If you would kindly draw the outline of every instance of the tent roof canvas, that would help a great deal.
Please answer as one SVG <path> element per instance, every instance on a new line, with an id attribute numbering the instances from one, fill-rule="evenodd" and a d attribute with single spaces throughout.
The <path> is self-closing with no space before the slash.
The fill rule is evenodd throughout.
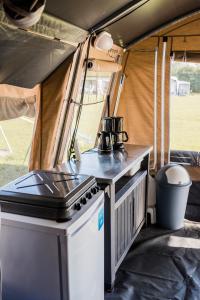
<path id="1" fill-rule="evenodd" d="M 27 88 L 31 88 L 44 80 L 68 57 L 75 51 L 79 43 L 83 42 L 89 33 L 104 29 L 112 34 L 115 44 L 126 48 L 160 28 L 178 19 L 200 10 L 200 0 L 131 0 L 104 0 L 100 1 L 94 0 L 73 0 L 75 1 L 63 0 L 57 1 L 51 0 L 47 0 L 46 8 L 39 23 L 31 28 L 31 31 L 23 31 L 10 25 L 0 9 L 0 28 L 1 48 L 0 54 L 1 68 L 0 83 L 10 84 Z"/>

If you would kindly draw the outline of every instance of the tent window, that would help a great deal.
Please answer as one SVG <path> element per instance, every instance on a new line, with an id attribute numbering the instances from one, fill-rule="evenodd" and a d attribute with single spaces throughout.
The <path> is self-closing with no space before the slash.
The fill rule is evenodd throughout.
<path id="1" fill-rule="evenodd" d="M 200 152 L 200 140 L 199 136 L 200 130 L 200 63 L 181 62 L 173 61 L 171 67 L 171 101 L 170 124 L 170 149 L 180 151 L 193 151 Z"/>
<path id="2" fill-rule="evenodd" d="M 108 94 L 111 81 L 112 77 L 112 73 L 106 72 L 94 72 L 88 70 L 85 85 L 84 96 L 83 103 L 81 109 L 82 109 L 80 119 L 76 136 L 76 141 L 80 151 L 82 153 L 94 147 L 96 141 L 97 133 L 99 129 L 100 122 L 102 115 L 107 94 Z M 79 103 L 81 94 L 82 84 L 81 82 L 78 95 L 76 102 L 75 108 L 74 117 L 71 129 L 71 137 L 72 137 L 74 130 L 78 111 L 80 107 Z"/>
<path id="3" fill-rule="evenodd" d="M 34 124 L 35 108 L 35 97 L 31 97 L 27 99 L 0 98 L 0 161 L 0 186 L 2 186 L 22 175 L 28 172 L 28 167 L 31 144 Z"/>

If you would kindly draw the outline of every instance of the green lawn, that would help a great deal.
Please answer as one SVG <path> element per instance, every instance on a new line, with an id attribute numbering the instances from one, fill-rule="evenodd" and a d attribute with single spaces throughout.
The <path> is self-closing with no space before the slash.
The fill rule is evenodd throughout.
<path id="1" fill-rule="evenodd" d="M 13 152 L 9 154 L 7 145 L 6 144 L 1 131 L 0 132 L 0 186 L 1 186 L 12 180 L 13 180 L 20 176 L 25 174 L 28 170 L 28 166 L 29 152 L 32 135 L 33 127 L 33 120 L 26 118 L 20 118 L 7 121 L 1 121 L 0 125 L 4 132 L 12 149 Z M 3 154 L 7 154 L 6 156 Z"/>
<path id="2" fill-rule="evenodd" d="M 200 94 L 196 94 L 188 96 L 173 96 L 171 99 L 171 149 L 178 150 L 183 150 L 200 151 Z"/>

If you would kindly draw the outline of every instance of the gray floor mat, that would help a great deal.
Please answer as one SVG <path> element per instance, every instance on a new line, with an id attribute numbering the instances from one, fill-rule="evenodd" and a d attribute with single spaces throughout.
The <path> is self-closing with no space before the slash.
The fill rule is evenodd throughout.
<path id="1" fill-rule="evenodd" d="M 175 231 L 169 231 L 160 229 L 155 227 L 144 229 L 139 236 L 134 246 L 125 259 L 117 273 L 115 285 L 113 292 L 105 295 L 105 300 L 165 300 L 169 299 L 178 300 L 200 300 L 200 224 L 194 222 L 186 221 L 183 229 Z"/>

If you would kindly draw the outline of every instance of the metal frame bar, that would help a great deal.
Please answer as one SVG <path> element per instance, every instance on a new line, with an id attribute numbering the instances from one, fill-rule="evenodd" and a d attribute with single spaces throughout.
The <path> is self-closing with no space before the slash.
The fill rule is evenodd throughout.
<path id="1" fill-rule="evenodd" d="M 145 4 L 151 0 L 134 0 L 132 1 L 116 11 L 109 16 L 104 19 L 89 29 L 89 32 L 95 32 L 103 29 L 108 26 L 109 26 L 123 18 Z"/>
<path id="2" fill-rule="evenodd" d="M 163 39 L 163 45 L 162 60 L 161 79 L 161 158 L 160 156 L 161 167 L 163 167 L 165 163 L 165 80 L 166 62 L 166 57 L 167 43 L 167 39 L 165 36 Z"/>
<path id="3" fill-rule="evenodd" d="M 119 84 L 118 89 L 117 96 L 114 108 L 113 115 L 114 116 L 118 115 L 117 114 L 118 109 L 120 101 L 122 91 L 125 79 L 125 75 L 123 72 L 121 75 Z"/>
<path id="4" fill-rule="evenodd" d="M 158 48 L 156 48 L 155 51 L 154 72 L 154 142 L 153 146 L 154 154 L 154 160 L 153 169 L 155 169 L 157 165 L 157 114 L 158 110 L 157 105 L 158 105 L 157 100 L 157 84 L 158 66 Z"/>
<path id="5" fill-rule="evenodd" d="M 58 143 L 58 147 L 56 151 L 55 156 L 53 163 L 53 167 L 58 166 L 56 165 L 62 163 L 63 158 L 65 150 L 67 146 L 67 140 L 69 135 L 69 131 L 70 129 L 68 125 L 72 121 L 73 113 L 73 109 L 75 105 L 75 104 L 71 102 L 76 93 L 78 88 L 77 85 L 78 80 L 79 82 L 80 76 L 80 71 L 81 65 L 84 59 L 83 57 L 85 53 L 84 48 L 84 44 L 82 44 L 78 50 L 76 52 L 73 58 L 73 61 L 71 70 L 71 74 L 66 87 L 66 92 L 65 101 L 63 109 L 61 119 L 62 117 L 62 126 L 60 129 L 59 139 Z"/>
<path id="6" fill-rule="evenodd" d="M 200 34 L 190 34 L 186 35 L 188 34 L 182 35 L 173 35 L 163 34 L 165 35 L 157 36 L 156 35 L 151 37 L 166 37 L 164 36 L 171 38 L 177 38 L 175 37 L 179 38 L 183 38 L 187 37 L 185 38 L 190 37 L 200 37 Z"/>
<path id="7" fill-rule="evenodd" d="M 169 86 L 169 97 L 168 95 L 169 101 L 169 105 L 168 120 L 168 156 L 167 159 L 169 164 L 170 162 L 170 154 L 171 150 L 170 148 L 171 132 L 171 91 L 170 93 L 171 89 L 171 66 L 172 60 L 170 57 L 170 62 L 169 66 L 170 70 L 169 71 L 170 75 Z"/>

